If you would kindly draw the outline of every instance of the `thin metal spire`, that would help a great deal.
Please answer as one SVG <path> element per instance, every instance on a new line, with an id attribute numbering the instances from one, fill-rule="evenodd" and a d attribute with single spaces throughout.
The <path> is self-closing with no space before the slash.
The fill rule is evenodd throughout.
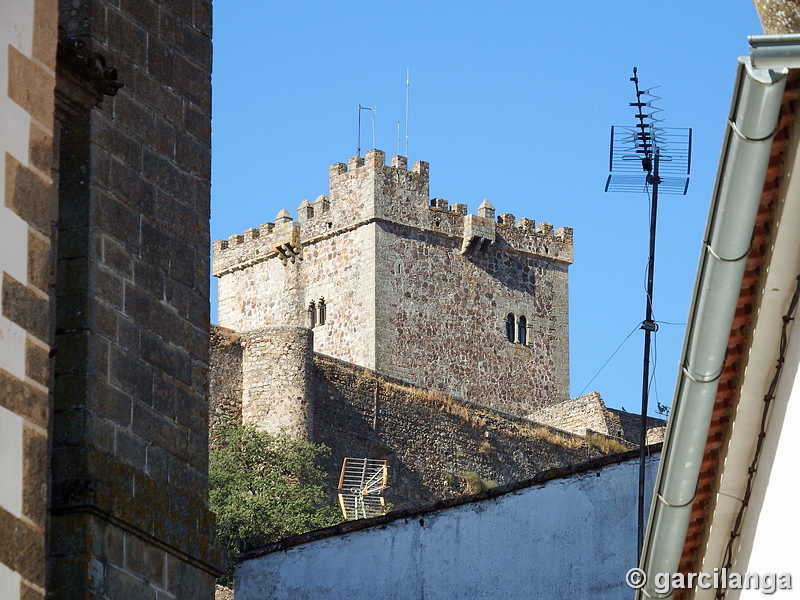
<path id="1" fill-rule="evenodd" d="M 408 133 L 409 111 L 409 69 L 407 69 L 406 78 L 406 85 L 405 108 L 405 155 L 408 159 Z"/>
<path id="2" fill-rule="evenodd" d="M 361 111 L 366 110 L 372 111 L 372 146 L 373 150 L 376 146 L 375 141 L 375 120 L 376 106 L 371 107 L 367 107 L 363 106 L 359 102 L 358 109 L 358 132 L 357 155 L 359 158 L 361 155 Z"/>

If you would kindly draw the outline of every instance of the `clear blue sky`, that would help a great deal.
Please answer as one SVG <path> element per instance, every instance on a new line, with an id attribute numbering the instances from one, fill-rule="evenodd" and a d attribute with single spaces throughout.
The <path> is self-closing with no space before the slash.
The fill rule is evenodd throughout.
<path id="1" fill-rule="evenodd" d="M 273 219 L 282 207 L 294 214 L 300 202 L 328 192 L 328 167 L 357 153 L 357 105 L 377 106 L 376 145 L 390 156 L 397 153 L 397 121 L 404 121 L 405 73 L 410 68 L 409 163 L 421 159 L 430 162 L 432 196 L 468 204 L 471 213 L 485 197 L 501 212 L 575 228 L 575 263 L 570 270 L 571 387 L 576 396 L 644 316 L 644 287 L 648 239 L 648 204 L 644 194 L 603 193 L 607 173 L 610 126 L 633 124 L 631 69 L 637 65 L 642 87 L 658 86 L 666 126 L 694 128 L 692 176 L 688 196 L 663 196 L 660 203 L 654 305 L 655 318 L 663 323 L 658 334 L 654 402 L 671 403 L 688 307 L 739 54 L 747 54 L 747 35 L 762 33 L 756 12 L 750 1 L 674 0 L 670 2 L 471 2 L 266 2 L 227 0 L 214 3 L 212 239 L 222 239 Z M 640 404 L 643 333 L 637 330 L 586 391 L 598 390 L 608 405 L 636 412 Z M 364 113 L 362 148 L 371 147 L 369 113 Z M 216 285 L 212 289 L 212 320 L 216 320 Z"/>

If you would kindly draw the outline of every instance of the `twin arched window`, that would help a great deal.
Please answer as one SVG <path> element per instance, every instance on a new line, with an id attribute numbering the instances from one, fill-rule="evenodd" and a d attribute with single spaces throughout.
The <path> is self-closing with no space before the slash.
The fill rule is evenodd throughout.
<path id="1" fill-rule="evenodd" d="M 513 313 L 509 313 L 505 320 L 505 327 L 506 337 L 508 341 L 513 343 L 516 342 L 527 346 L 527 319 L 523 314 L 516 318 Z"/>
<path id="2" fill-rule="evenodd" d="M 317 309 L 316 304 L 314 300 L 309 303 L 308 312 L 308 322 L 310 328 L 314 328 L 317 323 Z"/>
<path id="3" fill-rule="evenodd" d="M 308 319 L 309 327 L 313 328 L 318 325 L 325 325 L 326 321 L 326 303 L 324 298 L 320 298 L 318 302 L 312 300 L 309 304 L 308 309 Z"/>
<path id="4" fill-rule="evenodd" d="M 519 316 L 517 320 L 517 342 L 523 345 L 527 345 L 527 320 L 525 316 Z"/>

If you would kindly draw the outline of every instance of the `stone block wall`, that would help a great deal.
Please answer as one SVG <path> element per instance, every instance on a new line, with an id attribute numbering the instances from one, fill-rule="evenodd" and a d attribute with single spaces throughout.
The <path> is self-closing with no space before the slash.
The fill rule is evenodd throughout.
<path id="1" fill-rule="evenodd" d="M 278 323 L 314 327 L 316 351 L 504 410 L 524 412 L 568 397 L 569 368 L 567 267 L 572 261 L 572 231 L 503 214 L 495 220 L 494 209 L 487 201 L 478 208 L 478 216 L 467 214 L 467 206 L 429 198 L 428 163 L 418 162 L 409 172 L 405 157 L 394 157 L 387 167 L 383 151 L 371 150 L 364 159 L 358 158 L 331 166 L 330 195 L 300 203 L 298 223 L 283 210 L 273 222 L 214 243 L 214 273 L 219 279 L 219 325 L 243 332 Z M 507 341 L 504 322 L 509 313 L 526 318 L 524 344 Z M 325 323 L 314 323 L 308 312 L 324 298 L 327 313 Z"/>
<path id="2" fill-rule="evenodd" d="M 473 256 L 459 254 L 460 241 L 434 232 L 412 230 L 404 226 L 382 223 L 378 229 L 377 258 L 376 370 L 434 389 L 519 414 L 568 397 L 569 373 L 567 265 L 519 252 L 498 248 Z M 505 322 L 508 314 L 527 319 L 527 343 L 511 342 L 506 337 Z"/>
<path id="3" fill-rule="evenodd" d="M 622 437 L 622 430 L 618 417 L 608 412 L 602 399 L 596 391 L 550 406 L 531 412 L 528 416 L 533 419 L 560 429 L 581 435 L 585 435 L 588 430 L 616 437 Z"/>
<path id="4" fill-rule="evenodd" d="M 45 565 L 48 480 L 47 467 L 49 426 L 50 356 L 52 349 L 52 229 L 55 216 L 53 197 L 53 143 L 57 13 L 56 0 L 16 0 L 0 6 L 0 161 L 0 359 L 0 598 L 11 600 L 43 598 L 46 588 Z"/>
<path id="5" fill-rule="evenodd" d="M 303 248 L 303 259 L 285 264 L 276 255 L 247 267 L 215 272 L 219 279 L 219 325 L 241 332 L 272 325 L 310 326 L 308 308 L 312 302 L 325 301 L 327 314 L 324 324 L 317 323 L 315 327 L 315 348 L 358 364 L 373 365 L 375 352 L 375 229 L 376 225 L 372 223 L 306 242 Z"/>
<path id="6" fill-rule="evenodd" d="M 638 445 L 640 440 L 641 422 L 640 415 L 623 411 L 616 409 L 606 409 L 612 418 L 616 418 L 622 431 L 621 437 Z M 646 444 L 663 443 L 666 429 L 666 421 L 662 419 L 648 416 L 646 423 Z"/>
<path id="7" fill-rule="evenodd" d="M 581 435 L 593 432 L 636 445 L 640 442 L 641 421 L 639 415 L 615 409 L 608 409 L 597 391 L 536 410 L 527 415 L 531 419 L 565 431 Z M 663 442 L 666 422 L 661 419 L 648 417 L 646 443 L 651 444 Z"/>
<path id="8" fill-rule="evenodd" d="M 59 23 L 72 46 L 81 50 L 68 62 L 83 56 L 87 72 L 76 79 L 107 87 L 114 74 L 124 86 L 115 98 L 74 111 L 81 95 L 71 95 L 60 127 L 56 307 L 56 351 L 52 453 L 51 530 L 48 551 L 48 595 L 53 598 L 212 598 L 220 558 L 213 544 L 214 519 L 207 501 L 208 285 L 209 264 L 211 0 L 61 1 Z M 56 89 L 69 97 L 74 81 L 66 71 Z M 91 52 L 105 56 L 105 71 L 96 68 Z"/>

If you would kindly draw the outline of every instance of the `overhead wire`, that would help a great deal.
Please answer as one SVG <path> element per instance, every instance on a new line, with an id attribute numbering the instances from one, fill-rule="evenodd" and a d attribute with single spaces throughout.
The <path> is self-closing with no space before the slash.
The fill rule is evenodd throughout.
<path id="1" fill-rule="evenodd" d="M 638 323 L 624 339 L 604 363 L 591 379 L 584 387 L 578 395 L 579 396 L 583 395 L 584 392 L 599 375 L 607 365 L 619 351 L 625 343 L 641 326 L 641 322 Z"/>

